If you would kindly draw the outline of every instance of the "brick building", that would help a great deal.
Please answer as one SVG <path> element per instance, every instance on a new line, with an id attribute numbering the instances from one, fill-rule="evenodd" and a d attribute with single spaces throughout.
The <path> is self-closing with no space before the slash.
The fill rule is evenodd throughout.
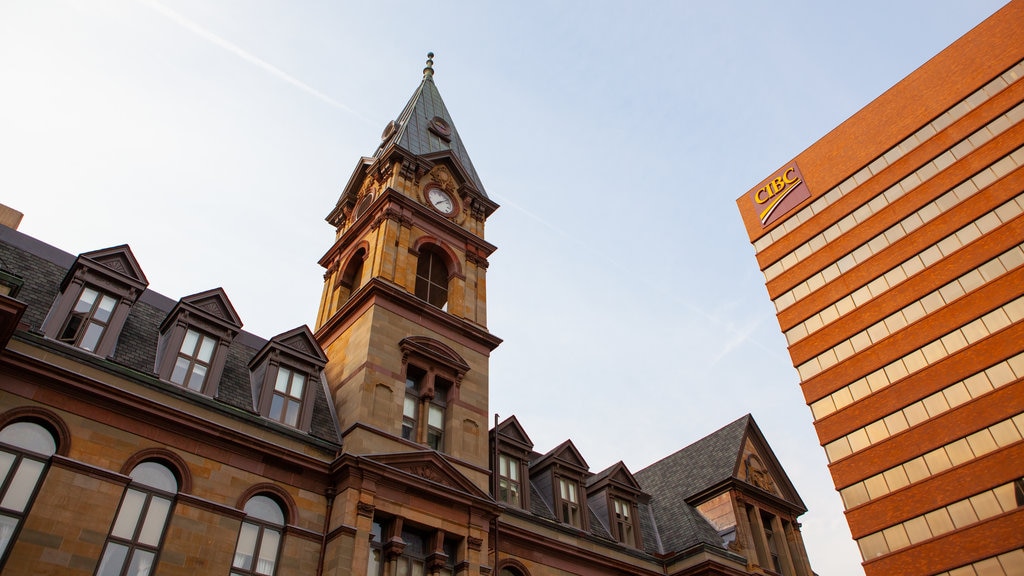
<path id="1" fill-rule="evenodd" d="M 915 574 L 1024 574 L 1024 413 L 1024 83 L 1024 2 L 1015 0 L 976 27 L 737 200 L 816 428 L 868 575 Z"/>
<path id="2" fill-rule="evenodd" d="M 321 260 L 325 285 L 315 328 L 300 326 L 267 339 L 248 333 L 224 289 L 216 288 L 174 299 L 155 293 L 128 245 L 92 249 L 73 256 L 17 231 L 14 212 L 1 215 L 0 250 L 0 566 L 5 574 L 122 575 L 454 575 L 812 575 L 797 521 L 806 508 L 751 416 L 745 416 L 634 475 L 622 462 L 594 472 L 570 439 L 541 453 L 515 416 L 489 426 L 488 357 L 501 341 L 487 330 L 486 270 L 494 247 L 484 239 L 484 223 L 499 206 L 489 199 L 434 82 L 429 59 L 422 82 L 371 156 L 360 159 L 328 219 L 337 235 Z"/>

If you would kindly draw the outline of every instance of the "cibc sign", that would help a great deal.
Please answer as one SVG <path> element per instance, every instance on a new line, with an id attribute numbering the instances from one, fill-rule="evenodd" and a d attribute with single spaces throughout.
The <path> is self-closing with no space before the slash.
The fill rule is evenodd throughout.
<path id="1" fill-rule="evenodd" d="M 755 188 L 748 193 L 763 227 L 767 227 L 805 200 L 812 196 L 795 162 L 793 162 L 778 171 L 762 183 L 759 188 Z"/>

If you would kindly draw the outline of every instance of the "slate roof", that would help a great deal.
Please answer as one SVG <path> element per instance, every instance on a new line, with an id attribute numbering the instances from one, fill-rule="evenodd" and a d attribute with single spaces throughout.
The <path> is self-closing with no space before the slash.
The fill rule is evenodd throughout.
<path id="1" fill-rule="evenodd" d="M 160 326 L 177 302 L 147 288 L 132 308 L 118 339 L 114 352 L 109 360 L 94 358 L 68 346 L 68 354 L 81 355 L 88 361 L 93 361 L 101 367 L 110 362 L 139 375 L 149 384 L 204 404 L 221 405 L 234 414 L 245 413 L 259 419 L 254 410 L 253 394 L 248 363 L 268 341 L 242 330 L 230 344 L 216 399 L 212 399 L 158 380 L 155 369 Z M 29 305 L 21 319 L 29 331 L 41 337 L 41 327 L 60 291 L 60 284 L 68 270 L 75 262 L 76 257 L 8 227 L 0 226 L 0 266 L 25 280 L 17 299 Z M 318 386 L 314 402 L 313 415 L 309 436 L 340 445 L 337 425 L 325 392 Z M 54 349 L 66 346 L 53 341 Z M 280 425 L 266 421 L 271 427 Z"/>
<path id="2" fill-rule="evenodd" d="M 438 153 L 449 152 L 465 172 L 475 188 L 486 198 L 486 192 L 448 111 L 433 80 L 432 60 L 428 60 L 428 64 L 424 71 L 423 80 L 406 105 L 397 119 L 398 128 L 393 140 L 396 145 L 416 156 L 427 156 Z M 446 140 L 430 129 L 431 123 L 435 116 L 443 119 L 450 129 L 450 140 Z M 379 156 L 389 147 L 385 145 L 375 156 Z"/>
<path id="3" fill-rule="evenodd" d="M 685 500 L 714 485 L 734 477 L 738 461 L 743 449 L 742 444 L 748 427 L 753 421 L 751 416 L 748 414 L 686 447 L 635 473 L 634 476 L 646 492 L 654 494 L 671 490 L 680 500 Z"/>

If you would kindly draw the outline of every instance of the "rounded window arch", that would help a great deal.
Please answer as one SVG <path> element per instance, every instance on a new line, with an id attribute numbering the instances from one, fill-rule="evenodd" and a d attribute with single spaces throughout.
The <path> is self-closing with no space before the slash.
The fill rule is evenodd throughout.
<path id="1" fill-rule="evenodd" d="M 148 458 L 136 462 L 128 475 L 132 479 L 122 497 L 113 525 L 106 541 L 97 574 L 124 574 L 126 569 L 130 574 L 149 574 L 155 565 L 163 538 L 171 519 L 175 496 L 180 488 L 180 475 L 173 464 L 161 459 Z"/>
<path id="2" fill-rule="evenodd" d="M 341 300 L 347 300 L 362 285 L 363 267 L 367 254 L 366 248 L 359 248 L 349 259 L 339 279 L 340 286 L 346 293 Z"/>
<path id="3" fill-rule="evenodd" d="M 498 576 L 530 576 L 530 573 L 522 563 L 514 559 L 506 559 L 499 562 L 497 572 Z"/>
<path id="4" fill-rule="evenodd" d="M 448 263 L 449 259 L 447 254 L 437 246 L 431 244 L 427 244 L 420 248 L 417 263 L 415 292 L 416 296 L 426 301 L 437 308 L 446 309 L 448 302 L 448 286 L 450 275 Z"/>
<path id="5" fill-rule="evenodd" d="M 241 525 L 232 564 L 231 576 L 273 576 L 276 572 L 284 529 L 287 521 L 287 506 L 283 505 L 275 493 L 260 492 L 249 497 L 244 506 L 245 518 Z"/>
<path id="6" fill-rule="evenodd" d="M 0 493 L 0 512 L 0 567 L 6 561 L 7 553 L 16 537 L 45 477 L 51 457 L 58 452 L 58 438 L 51 429 L 34 420 L 16 420 L 5 425 L 0 431 Z"/>

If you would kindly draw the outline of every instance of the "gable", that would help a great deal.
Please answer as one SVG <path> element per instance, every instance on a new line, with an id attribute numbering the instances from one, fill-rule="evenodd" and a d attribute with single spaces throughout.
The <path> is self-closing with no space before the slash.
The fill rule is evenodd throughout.
<path id="1" fill-rule="evenodd" d="M 797 506 L 801 508 L 805 507 L 791 482 L 779 463 L 770 447 L 761 434 L 755 423 L 751 421 L 744 438 L 741 451 L 738 455 L 734 477 L 740 481 Z"/>
<path id="2" fill-rule="evenodd" d="M 471 481 L 443 458 L 439 453 L 432 451 L 370 455 L 362 458 L 382 464 L 405 473 L 465 494 L 477 498 L 490 499 L 490 495 L 482 491 Z"/>
<path id="3" fill-rule="evenodd" d="M 495 430 L 498 436 L 500 436 L 502 442 L 507 442 L 515 444 L 527 450 L 531 450 L 533 446 L 532 441 L 514 415 L 497 425 Z"/>
<path id="4" fill-rule="evenodd" d="M 241 321 L 222 288 L 216 288 L 210 290 L 182 298 L 181 302 L 189 305 L 195 309 L 202 311 L 213 317 L 239 328 L 243 325 Z"/>
<path id="5" fill-rule="evenodd" d="M 129 247 L 127 244 L 81 254 L 80 258 L 88 259 L 123 276 L 142 284 L 148 284 L 147 280 Z"/>

